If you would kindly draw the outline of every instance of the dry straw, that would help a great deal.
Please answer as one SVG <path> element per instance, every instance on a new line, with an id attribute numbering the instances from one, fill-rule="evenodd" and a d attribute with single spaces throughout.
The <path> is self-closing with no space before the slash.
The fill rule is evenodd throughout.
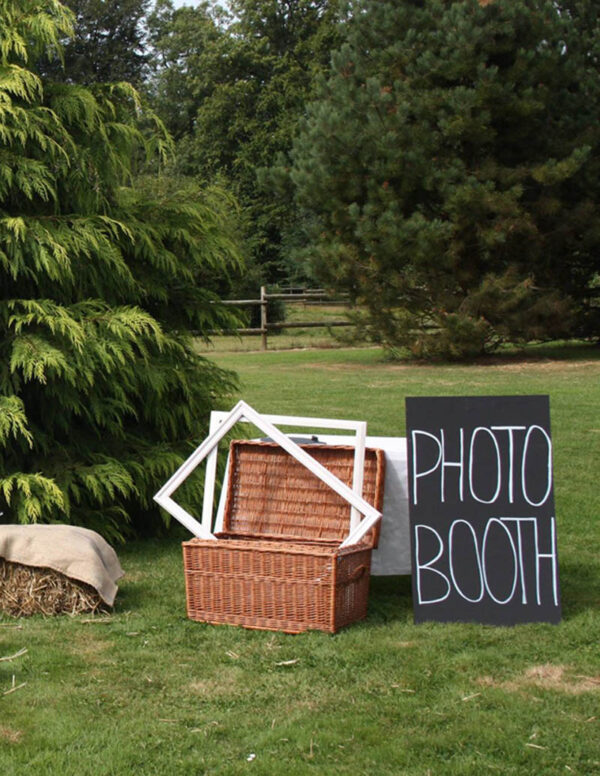
<path id="1" fill-rule="evenodd" d="M 95 589 L 91 586 L 68 577 L 51 569 L 27 566 L 0 559 L 0 612 L 16 617 L 29 616 L 35 614 L 51 615 L 64 614 L 74 614 L 105 611 L 107 606 Z"/>

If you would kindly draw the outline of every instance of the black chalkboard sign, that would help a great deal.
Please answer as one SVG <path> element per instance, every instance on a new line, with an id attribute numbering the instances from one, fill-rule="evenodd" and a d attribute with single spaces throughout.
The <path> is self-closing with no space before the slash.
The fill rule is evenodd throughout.
<path id="1" fill-rule="evenodd" d="M 528 622 L 559 622 L 561 615 L 553 488 L 552 449 L 548 396 L 503 396 L 499 397 L 439 397 L 406 399 L 413 592 L 415 621 L 457 621 L 507 625 Z"/>

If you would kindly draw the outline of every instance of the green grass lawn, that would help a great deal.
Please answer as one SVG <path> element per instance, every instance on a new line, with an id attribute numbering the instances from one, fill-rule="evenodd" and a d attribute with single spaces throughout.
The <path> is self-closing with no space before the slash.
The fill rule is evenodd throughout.
<path id="1" fill-rule="evenodd" d="M 0 662 L 0 774 L 111 775 L 286 774 L 419 775 L 600 773 L 600 529 L 598 488 L 600 451 L 600 352 L 592 348 L 537 350 L 475 366 L 424 366 L 384 363 L 379 350 L 367 348 L 279 353 L 215 354 L 214 360 L 240 374 L 240 396 L 260 411 L 366 419 L 371 434 L 402 435 L 405 395 L 549 394 L 551 401 L 559 550 L 564 621 L 558 626 L 530 625 L 507 628 L 472 625 L 413 625 L 410 585 L 406 578 L 374 578 L 368 619 L 333 636 L 315 632 L 296 636 L 195 623 L 186 620 L 180 547 L 177 538 L 135 543 L 118 549 L 126 573 L 112 616 L 16 620 L 0 617 L 0 658 L 27 649 L 23 656 Z"/>

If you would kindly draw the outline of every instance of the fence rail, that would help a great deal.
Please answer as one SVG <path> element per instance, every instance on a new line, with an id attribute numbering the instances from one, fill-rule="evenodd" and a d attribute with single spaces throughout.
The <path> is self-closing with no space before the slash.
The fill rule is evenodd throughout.
<path id="1" fill-rule="evenodd" d="M 304 291 L 299 291 L 268 293 L 265 286 L 261 286 L 260 299 L 222 300 L 222 304 L 233 306 L 261 306 L 260 328 L 239 328 L 234 331 L 241 335 L 261 335 L 261 350 L 268 350 L 268 332 L 292 328 L 341 327 L 351 326 L 355 324 L 347 320 L 299 321 L 281 321 L 270 323 L 268 319 L 268 304 L 270 300 L 283 300 L 287 303 L 296 303 L 309 302 L 321 304 L 328 302 L 332 304 L 343 304 L 342 294 L 333 300 L 323 289 L 312 289 Z"/>

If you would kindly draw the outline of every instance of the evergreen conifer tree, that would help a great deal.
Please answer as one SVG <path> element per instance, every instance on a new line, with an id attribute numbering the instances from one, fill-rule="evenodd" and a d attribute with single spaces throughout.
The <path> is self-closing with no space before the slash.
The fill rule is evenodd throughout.
<path id="1" fill-rule="evenodd" d="M 258 172 L 274 165 L 278 152 L 289 152 L 296 125 L 311 92 L 315 76 L 328 65 L 331 50 L 338 42 L 338 3 L 334 0 L 231 0 L 228 15 L 203 2 L 196 7 L 174 8 L 170 0 L 159 0 L 150 19 L 151 40 L 156 53 L 157 75 L 152 85 L 156 108 L 177 140 L 176 171 L 181 174 L 225 181 L 240 202 L 245 212 L 248 255 L 256 292 L 261 282 L 279 282 L 287 279 L 289 268 L 285 267 L 286 242 L 293 237 L 296 219 L 293 198 L 273 190 L 266 175 L 259 180 Z"/>
<path id="2" fill-rule="evenodd" d="M 78 85 L 44 83 L 29 67 L 43 54 L 60 55 L 60 41 L 71 32 L 71 14 L 56 0 L 0 0 L 2 27 L 0 31 L 0 511 L 7 522 L 70 522 L 91 527 L 114 539 L 125 535 L 132 520 L 157 518 L 150 496 L 205 432 L 209 409 L 231 388 L 231 377 L 194 354 L 188 330 L 207 331 L 226 323 L 228 317 L 209 290 L 215 278 L 236 270 L 238 260 L 229 200 L 221 192 L 176 191 L 172 182 L 157 178 L 131 186 L 133 168 L 147 153 L 165 153 L 169 142 L 157 120 L 151 133 L 134 90 L 126 85 L 96 87 L 93 91 Z"/>
<path id="3" fill-rule="evenodd" d="M 600 41 L 597 10 L 591 0 L 358 0 L 350 4 L 346 44 L 334 55 L 331 76 L 322 85 L 295 146 L 291 175 L 304 210 L 317 271 L 324 282 L 348 292 L 368 308 L 370 331 L 392 348 L 406 344 L 419 356 L 460 357 L 484 352 L 507 340 L 524 341 L 600 331 L 599 309 L 593 305 L 600 244 L 599 182 L 600 178 Z"/>
<path id="4" fill-rule="evenodd" d="M 62 59 L 43 57 L 37 65 L 38 71 L 45 77 L 60 81 L 84 84 L 127 81 L 139 89 L 148 73 L 149 54 L 146 45 L 145 18 L 148 12 L 149 0 L 68 0 L 66 4 L 74 14 L 74 35 L 64 40 Z"/>

